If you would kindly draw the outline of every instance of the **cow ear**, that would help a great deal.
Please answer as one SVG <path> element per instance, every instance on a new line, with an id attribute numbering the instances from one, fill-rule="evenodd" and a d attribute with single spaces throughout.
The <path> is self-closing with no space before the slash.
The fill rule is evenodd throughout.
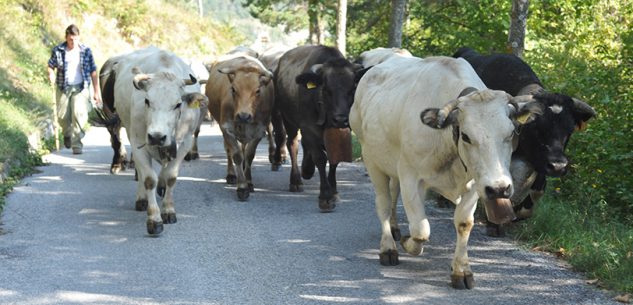
<path id="1" fill-rule="evenodd" d="M 442 113 L 442 109 L 436 108 L 428 108 L 421 112 L 420 118 L 422 122 L 426 125 L 435 129 L 442 129 L 453 125 L 457 125 L 457 116 L 459 109 L 456 108 L 450 111 L 446 118 Z"/>
<path id="2" fill-rule="evenodd" d="M 189 79 L 183 79 L 183 83 L 186 85 L 192 85 L 197 83 L 198 82 L 196 78 L 191 74 L 189 74 Z"/>
<path id="3" fill-rule="evenodd" d="M 543 104 L 536 101 L 537 100 L 533 100 L 528 102 L 510 103 L 508 105 L 510 112 L 510 117 L 516 126 L 524 125 L 534 121 L 537 117 L 543 113 Z"/>
<path id="4" fill-rule="evenodd" d="M 200 108 L 201 103 L 204 105 L 208 105 L 208 98 L 200 93 L 189 93 L 182 96 L 182 101 L 187 104 L 189 108 L 194 108 L 196 109 Z"/>
<path id="5" fill-rule="evenodd" d="M 297 76 L 295 80 L 298 85 L 304 86 L 308 89 L 314 89 L 322 85 L 322 79 L 320 75 L 316 73 L 312 72 L 307 72 Z"/>
<path id="6" fill-rule="evenodd" d="M 576 129 L 581 131 L 585 129 L 587 125 L 587 121 L 597 115 L 596 114 L 595 110 L 589 105 L 585 102 L 581 100 L 576 98 L 572 98 L 574 107 L 573 112 L 574 118 L 576 122 Z"/>

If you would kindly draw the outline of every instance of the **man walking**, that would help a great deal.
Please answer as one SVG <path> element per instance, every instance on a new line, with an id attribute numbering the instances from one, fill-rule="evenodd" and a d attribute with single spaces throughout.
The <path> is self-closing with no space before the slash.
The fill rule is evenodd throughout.
<path id="1" fill-rule="evenodd" d="M 72 24 L 65 30 L 65 41 L 53 48 L 51 56 L 48 62 L 48 73 L 51 84 L 55 85 L 56 91 L 57 120 L 62 130 L 64 141 L 64 146 L 72 149 L 73 154 L 81 154 L 83 145 L 81 141 L 84 135 L 84 129 L 88 121 L 88 113 L 90 109 L 90 96 L 89 89 L 92 81 L 93 92 L 92 97 L 95 106 L 102 107 L 101 96 L 97 73 L 97 68 L 90 48 L 79 42 L 80 31 L 76 25 Z"/>

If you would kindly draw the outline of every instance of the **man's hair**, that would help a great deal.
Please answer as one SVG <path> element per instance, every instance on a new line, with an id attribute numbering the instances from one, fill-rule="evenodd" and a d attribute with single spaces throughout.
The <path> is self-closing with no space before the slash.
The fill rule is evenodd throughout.
<path id="1" fill-rule="evenodd" d="M 65 33 L 66 36 L 71 35 L 80 35 L 80 33 L 79 29 L 75 24 L 71 24 L 66 28 Z"/>

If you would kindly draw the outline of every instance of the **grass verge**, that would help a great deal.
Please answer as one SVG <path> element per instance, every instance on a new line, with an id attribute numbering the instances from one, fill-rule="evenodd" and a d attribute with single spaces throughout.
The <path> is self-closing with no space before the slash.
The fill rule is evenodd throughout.
<path id="1" fill-rule="evenodd" d="M 535 216 L 522 223 L 515 232 L 518 239 L 526 243 L 533 248 L 554 253 L 568 261 L 577 270 L 583 272 L 591 279 L 599 279 L 598 284 L 603 287 L 631 293 L 633 289 L 633 228 L 611 214 L 607 210 L 597 207 L 566 202 L 549 195 L 540 202 Z"/>

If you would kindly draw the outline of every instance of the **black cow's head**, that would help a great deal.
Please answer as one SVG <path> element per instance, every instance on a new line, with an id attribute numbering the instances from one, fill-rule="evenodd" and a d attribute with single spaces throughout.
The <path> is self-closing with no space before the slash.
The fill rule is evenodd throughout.
<path id="1" fill-rule="evenodd" d="M 296 83 L 309 90 L 317 90 L 318 94 L 318 125 L 326 127 L 345 128 L 349 127 L 348 117 L 351 106 L 353 102 L 356 86 L 358 79 L 356 74 L 360 73 L 362 66 L 357 64 L 353 64 L 343 58 L 338 58 L 329 60 L 322 64 L 316 64 L 311 67 L 310 71 L 301 74 L 296 77 Z"/>
<path id="2" fill-rule="evenodd" d="M 532 96 L 537 101 L 543 104 L 543 114 L 531 123 L 524 125 L 520 131 L 517 151 L 532 164 L 537 172 L 550 176 L 563 176 L 567 170 L 568 160 L 564 151 L 573 131 L 584 129 L 587 121 L 596 115 L 594 109 L 585 102 L 565 95 L 552 93 L 542 93 Z"/>

